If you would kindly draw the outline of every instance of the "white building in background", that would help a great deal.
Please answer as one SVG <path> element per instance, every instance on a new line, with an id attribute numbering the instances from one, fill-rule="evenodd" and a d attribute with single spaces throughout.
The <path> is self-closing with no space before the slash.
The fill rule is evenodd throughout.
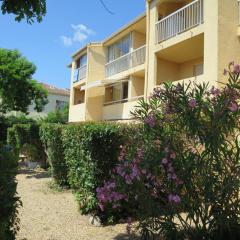
<path id="1" fill-rule="evenodd" d="M 67 105 L 68 105 L 70 97 L 70 92 L 68 89 L 64 89 L 58 88 L 54 86 L 43 83 L 41 83 L 44 88 L 48 91 L 48 104 L 46 105 L 45 106 L 42 112 L 38 112 L 35 110 L 34 109 L 34 104 L 29 107 L 29 116 L 35 118 L 39 118 L 46 117 L 48 113 L 54 111 L 58 109 L 62 109 Z"/>

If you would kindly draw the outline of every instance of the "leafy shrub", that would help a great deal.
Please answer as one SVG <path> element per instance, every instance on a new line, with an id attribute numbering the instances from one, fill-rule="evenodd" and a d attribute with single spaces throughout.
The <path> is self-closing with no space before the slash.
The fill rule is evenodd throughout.
<path id="1" fill-rule="evenodd" d="M 43 146 L 40 140 L 39 131 L 39 125 L 34 123 L 35 124 L 16 124 L 12 127 L 8 129 L 8 144 L 15 147 L 15 149 L 20 153 L 24 145 L 30 146 L 34 147 L 37 152 L 33 155 L 37 158 L 36 159 L 32 159 L 32 161 L 42 162 L 44 165 L 46 161 L 46 157 Z"/>
<path id="2" fill-rule="evenodd" d="M 119 146 L 130 139 L 130 134 L 136 133 L 136 129 L 132 128 L 129 126 L 123 126 L 115 124 L 105 123 L 86 123 L 84 124 L 68 126 L 63 130 L 63 143 L 65 151 L 65 156 L 69 171 L 68 176 L 70 185 L 76 194 L 76 197 L 79 203 L 80 209 L 83 214 L 94 213 L 92 214 L 99 213 L 99 208 L 96 197 L 96 190 L 97 186 L 101 185 L 109 179 L 109 170 L 114 167 L 117 161 L 120 148 Z M 105 211 L 105 215 L 112 214 Z"/>
<path id="3" fill-rule="evenodd" d="M 15 154 L 13 150 L 8 146 L 0 145 L 0 240 L 11 240 L 15 239 L 15 235 L 19 228 L 18 223 L 19 225 L 19 220 L 17 216 L 18 212 L 18 209 L 21 205 L 20 199 L 17 195 L 16 191 L 17 183 L 15 177 L 17 173 L 17 159 Z"/>
<path id="4" fill-rule="evenodd" d="M 34 120 L 30 118 L 25 115 L 14 116 L 10 115 L 12 116 L 0 116 L 0 141 L 5 142 L 7 141 L 7 129 L 11 127 L 15 124 L 20 124 L 35 123 L 35 120 Z"/>
<path id="5" fill-rule="evenodd" d="M 67 174 L 68 170 L 64 156 L 64 150 L 62 140 L 62 135 L 63 127 L 65 126 L 58 124 L 42 124 L 40 127 L 40 137 L 48 157 L 48 160 L 50 164 L 52 176 L 58 185 L 63 186 L 67 186 L 68 184 Z"/>
<path id="6" fill-rule="evenodd" d="M 42 121 L 42 122 L 47 123 L 55 123 L 64 124 L 68 122 L 69 111 L 69 107 L 68 105 L 66 106 L 62 109 L 53 111 L 48 113 L 47 117 L 43 118 Z"/>
<path id="7" fill-rule="evenodd" d="M 111 177 L 108 181 L 97 189 L 97 195 L 99 203 L 102 208 L 109 207 L 120 209 L 127 203 L 136 199 L 137 208 L 132 208 L 132 214 L 138 217 L 139 222 L 137 226 L 141 233 L 143 239 L 240 239 L 240 200 L 239 195 L 240 177 L 240 167 L 239 163 L 240 155 L 239 127 L 240 109 L 240 66 L 230 62 L 229 69 L 229 82 L 221 89 L 203 84 L 186 85 L 182 84 L 175 85 L 167 84 L 160 88 L 155 89 L 149 102 L 141 101 L 133 115 L 145 124 L 143 132 L 137 144 L 133 146 L 124 147 L 120 155 L 119 162 L 112 172 Z M 131 226 L 131 221 L 129 221 L 129 231 Z"/>

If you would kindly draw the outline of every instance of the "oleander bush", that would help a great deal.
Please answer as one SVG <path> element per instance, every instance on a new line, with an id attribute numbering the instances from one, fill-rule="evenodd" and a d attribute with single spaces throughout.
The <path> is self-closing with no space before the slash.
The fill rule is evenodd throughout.
<path id="1" fill-rule="evenodd" d="M 139 221 L 133 225 L 132 219 L 129 218 L 128 230 L 139 230 L 143 239 L 216 239 L 220 240 L 229 239 L 240 239 L 240 133 L 239 129 L 240 109 L 240 65 L 230 62 L 228 70 L 223 71 L 230 76 L 228 82 L 220 88 L 212 87 L 207 84 L 175 84 L 168 83 L 161 87 L 155 89 L 148 102 L 141 101 L 133 115 L 145 125 L 136 145 L 124 146 L 121 151 L 118 163 L 111 172 L 111 177 L 103 184 L 97 188 L 98 205 L 103 209 L 110 208 L 121 211 L 130 202 L 135 203 L 135 207 L 130 208 L 129 217 L 133 216 Z"/>
<path id="2" fill-rule="evenodd" d="M 0 143 L 0 240 L 14 240 L 16 233 L 19 229 L 18 209 L 21 205 L 20 200 L 16 192 L 17 182 L 16 183 L 17 166 L 18 166 L 17 162 L 17 158 L 13 149 L 9 146 L 5 146 Z"/>
<path id="3" fill-rule="evenodd" d="M 112 212 L 107 212 L 101 213 L 97 202 L 96 191 L 97 186 L 101 185 L 110 178 L 109 172 L 117 163 L 120 147 L 123 143 L 132 142 L 137 136 L 138 126 L 123 125 L 101 122 L 103 123 L 90 123 L 68 126 L 64 128 L 63 135 L 63 142 L 65 157 L 68 168 L 68 178 L 70 186 L 74 190 L 79 206 L 81 213 L 86 214 L 101 214 L 103 218 L 112 216 Z"/>
<path id="4" fill-rule="evenodd" d="M 46 157 L 45 153 L 44 148 L 40 139 L 39 132 L 39 124 L 34 123 L 30 123 L 28 124 L 15 124 L 10 128 L 8 128 L 7 140 L 8 144 L 15 147 L 15 151 L 19 153 L 24 153 L 24 151 L 26 155 L 27 152 L 32 153 L 31 156 L 26 156 L 29 157 L 33 161 L 42 163 L 44 166 L 46 163 Z M 32 158 L 33 156 L 35 159 Z"/>
<path id="5" fill-rule="evenodd" d="M 66 162 L 64 153 L 64 149 L 62 139 L 62 134 L 64 127 L 64 125 L 58 124 L 42 124 L 40 127 L 40 137 L 44 147 L 47 154 L 48 160 L 51 168 L 51 172 L 52 176 L 56 182 L 59 186 L 68 186 L 68 177 L 67 179 L 68 168 Z"/>

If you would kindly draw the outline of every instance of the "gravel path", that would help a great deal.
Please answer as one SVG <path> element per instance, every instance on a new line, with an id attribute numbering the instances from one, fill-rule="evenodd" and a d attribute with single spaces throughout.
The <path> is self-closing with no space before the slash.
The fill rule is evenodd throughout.
<path id="1" fill-rule="evenodd" d="M 17 236 L 17 240 L 124 240 L 133 239 L 125 234 L 125 225 L 119 225 L 111 227 L 94 227 L 88 224 L 88 217 L 79 215 L 78 208 L 71 191 L 55 192 L 49 188 L 49 182 L 53 180 L 48 176 L 46 172 L 39 170 L 33 171 L 25 169 L 21 169 L 17 177 L 18 183 L 18 192 L 23 203 L 23 207 L 20 211 L 20 221 L 21 219 L 20 231 Z"/>

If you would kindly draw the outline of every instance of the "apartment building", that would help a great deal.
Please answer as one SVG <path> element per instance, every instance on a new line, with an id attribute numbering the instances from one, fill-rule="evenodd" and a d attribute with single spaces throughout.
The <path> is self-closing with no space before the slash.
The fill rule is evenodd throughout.
<path id="1" fill-rule="evenodd" d="M 208 82 L 212 85 L 218 85 L 220 81 L 225 81 L 221 73 L 230 60 L 240 61 L 239 1 L 233 0 L 146 0 L 146 13 L 136 19 L 100 43 L 90 43 L 72 56 L 71 70 L 71 92 L 69 122 L 105 120 L 131 120 L 131 114 L 139 99 L 143 98 L 147 100 L 154 88 L 167 81 L 175 82 Z"/>

